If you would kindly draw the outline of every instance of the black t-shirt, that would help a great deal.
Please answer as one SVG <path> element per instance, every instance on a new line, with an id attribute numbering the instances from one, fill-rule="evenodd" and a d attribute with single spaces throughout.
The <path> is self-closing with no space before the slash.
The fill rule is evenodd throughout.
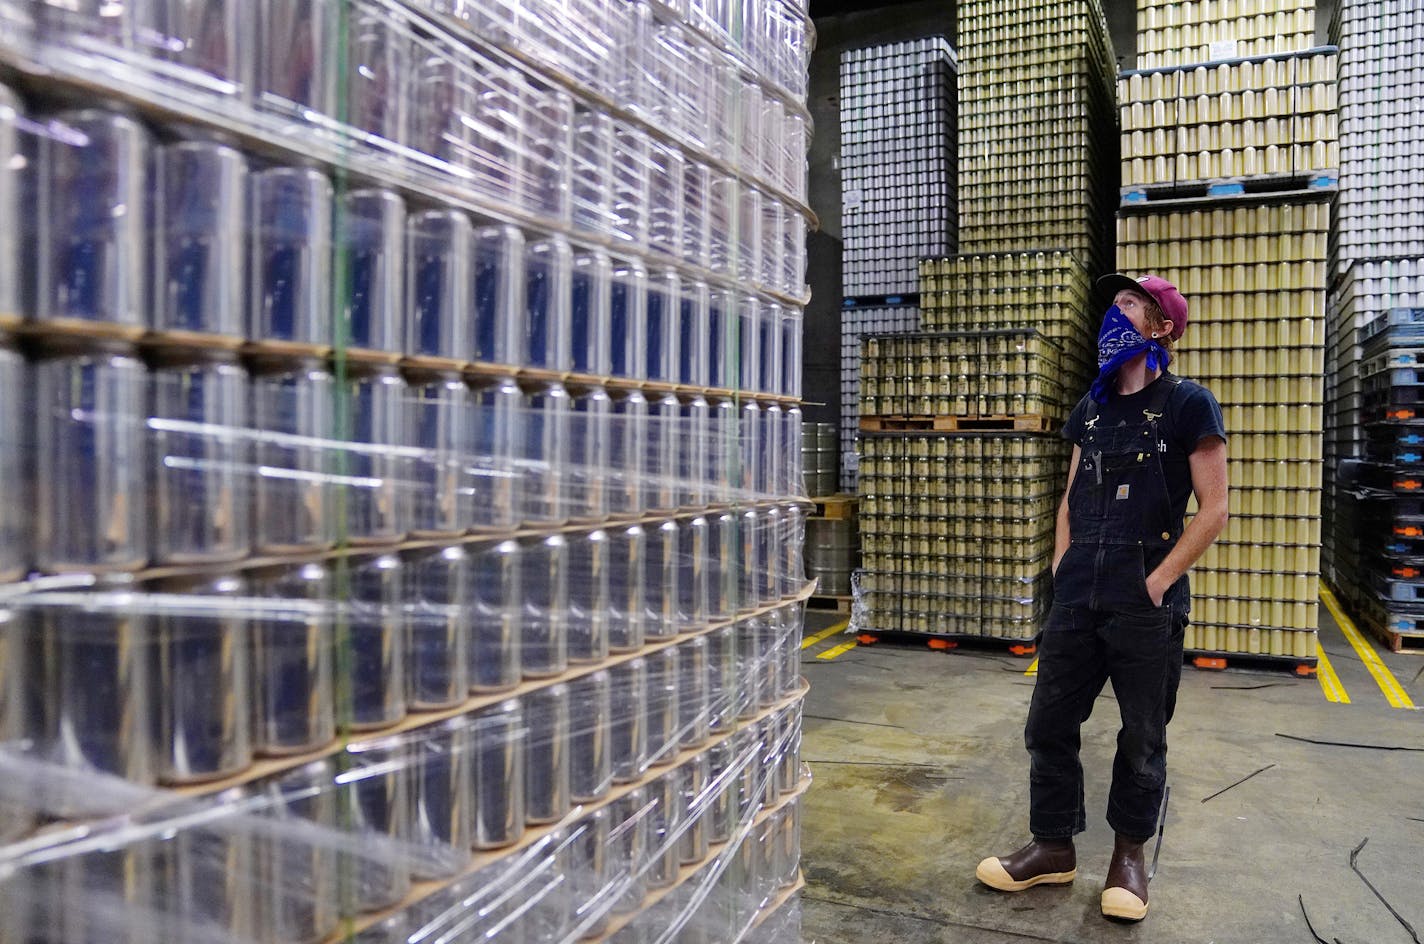
<path id="1" fill-rule="evenodd" d="M 1163 470 L 1172 505 L 1173 521 L 1183 520 L 1192 491 L 1189 456 L 1205 438 L 1213 436 L 1227 438 L 1222 411 L 1214 395 L 1200 384 L 1182 379 L 1168 400 L 1159 423 L 1165 448 L 1162 458 Z M 1150 406 L 1158 385 L 1164 382 L 1165 373 L 1139 392 L 1128 395 L 1111 394 L 1107 403 L 1099 405 L 1098 428 L 1143 422 L 1142 410 Z M 1085 394 L 1071 413 L 1063 429 L 1063 438 L 1081 446 L 1090 398 Z"/>

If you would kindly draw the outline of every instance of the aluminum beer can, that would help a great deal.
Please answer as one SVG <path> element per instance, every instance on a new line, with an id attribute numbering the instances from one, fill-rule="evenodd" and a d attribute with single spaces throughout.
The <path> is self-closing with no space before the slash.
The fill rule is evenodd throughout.
<path id="1" fill-rule="evenodd" d="M 610 292 L 609 333 L 612 340 L 609 373 L 613 376 L 646 380 L 647 307 L 648 289 L 647 272 L 638 261 L 619 259 L 613 261 Z"/>
<path id="2" fill-rule="evenodd" d="M 142 363 L 121 348 L 101 352 L 47 357 L 33 366 L 37 408 L 43 412 L 36 419 L 36 565 L 43 571 L 134 570 L 144 565 L 148 556 L 147 471 L 148 439 L 145 428 L 147 380 Z"/>
<path id="3" fill-rule="evenodd" d="M 436 550 L 416 552 L 407 557 L 409 604 L 407 608 L 409 649 L 407 663 L 411 683 L 410 702 L 413 709 L 426 710 L 452 707 L 466 700 L 469 692 L 469 649 L 472 561 L 462 546 L 453 545 Z"/>
<path id="4" fill-rule="evenodd" d="M 699 510 L 709 503 L 708 477 L 711 466 L 711 426 L 709 405 L 702 396 L 696 395 L 685 399 L 680 408 L 681 422 L 678 434 L 678 503 L 682 509 Z"/>
<path id="5" fill-rule="evenodd" d="M 570 747 L 571 722 L 569 685 L 561 683 L 536 690 L 522 699 L 528 731 L 525 753 L 525 820 L 530 825 L 550 824 L 561 820 L 571 810 Z"/>
<path id="6" fill-rule="evenodd" d="M 340 236 L 347 257 L 346 328 L 348 345 L 353 348 L 393 353 L 406 353 L 404 316 L 405 280 L 406 205 L 397 193 L 383 189 L 360 189 L 342 197 L 343 225 Z"/>
<path id="7" fill-rule="evenodd" d="M 568 631 L 568 549 L 566 539 L 559 533 L 527 540 L 521 543 L 521 593 L 524 600 L 520 652 L 522 671 L 525 678 L 546 678 L 562 674 L 569 665 Z"/>
<path id="8" fill-rule="evenodd" d="M 93 607 L 37 606 L 23 626 L 26 653 L 33 661 L 26 673 L 35 696 L 27 713 L 40 754 L 67 768 L 98 770 L 140 784 L 154 784 L 159 767 L 154 740 L 154 695 L 152 688 L 153 627 L 150 618 L 137 609 L 138 598 L 129 592 L 101 587 Z"/>
<path id="9" fill-rule="evenodd" d="M 523 610 L 521 551 L 519 541 L 506 541 L 473 545 L 470 550 L 472 567 L 472 597 L 468 676 L 471 691 L 481 693 L 503 691 L 517 686 L 521 678 L 521 641 Z"/>
<path id="10" fill-rule="evenodd" d="M 646 733 L 650 765 L 657 766 L 669 763 L 676 757 L 679 750 L 678 719 L 679 697 L 678 655 L 674 648 L 669 647 L 644 656 L 647 662 L 647 679 L 645 703 Z"/>
<path id="11" fill-rule="evenodd" d="M 474 744 L 472 769 L 474 778 L 474 847 L 478 850 L 494 849 L 512 844 L 522 838 L 526 820 L 526 751 L 534 723 L 527 719 L 524 704 L 512 698 L 475 716 L 472 731 Z"/>
<path id="12" fill-rule="evenodd" d="M 204 823 L 186 825 L 154 850 L 153 863 L 156 910 L 159 926 L 150 933 L 162 940 L 200 940 L 249 939 L 256 933 L 255 914 L 257 889 L 255 882 L 254 837 L 241 821 L 249 807 L 249 797 L 245 788 L 233 788 L 207 798 L 212 810 L 222 812 Z"/>
<path id="13" fill-rule="evenodd" d="M 737 656 L 735 700 L 736 716 L 739 720 L 747 720 L 758 714 L 763 698 L 761 689 L 764 674 L 762 670 L 762 656 L 758 648 L 763 634 L 762 626 L 764 621 L 757 618 L 745 618 L 734 624 L 737 634 Z"/>
<path id="14" fill-rule="evenodd" d="M 31 384 L 29 365 L 4 336 L 0 334 L 0 581 L 8 582 L 22 577 L 30 566 L 31 518 L 28 478 L 26 474 L 32 447 L 26 431 L 29 427 Z"/>
<path id="15" fill-rule="evenodd" d="M 78 319 L 135 327 L 145 326 L 149 319 L 150 239 L 148 215 L 151 138 L 139 121 L 124 115 L 91 108 L 57 115 L 41 139 L 39 165 L 40 176 L 39 243 L 35 318 L 39 321 Z"/>
<path id="16" fill-rule="evenodd" d="M 254 747 L 259 753 L 278 756 L 312 751 L 330 743 L 336 734 L 333 686 L 333 612 L 330 579 L 324 564 L 311 563 L 298 565 L 280 565 L 251 572 L 249 580 L 255 595 L 264 598 L 260 617 L 254 620 L 252 630 Z"/>
<path id="17" fill-rule="evenodd" d="M 571 442 L 569 450 L 568 497 L 570 517 L 579 520 L 600 521 L 608 516 L 610 509 L 610 428 L 612 424 L 612 401 L 604 389 L 596 386 L 577 391 L 572 401 L 572 412 L 569 423 Z"/>
<path id="18" fill-rule="evenodd" d="M 738 761 L 733 740 L 729 739 L 711 747 L 708 753 L 710 770 L 709 783 L 709 799 L 705 817 L 709 843 L 719 845 L 730 840 L 737 826 L 736 788 L 738 769 Z"/>
<path id="19" fill-rule="evenodd" d="M 793 792 L 799 784 L 800 779 L 802 726 L 800 706 L 781 712 L 778 734 L 779 750 L 776 778 L 778 793 L 784 797 Z"/>
<path id="20" fill-rule="evenodd" d="M 570 736 L 569 741 L 570 795 L 575 803 L 591 803 L 602 799 L 612 787 L 613 777 L 611 742 L 612 711 L 611 676 L 606 669 L 570 682 Z"/>
<path id="21" fill-rule="evenodd" d="M 286 117 L 302 117 L 307 110 L 324 115 L 334 115 L 337 63 L 334 54 L 338 47 L 339 8 L 336 0 L 258 0 L 256 17 L 257 33 L 254 45 L 257 51 L 255 103 L 258 107 Z"/>
<path id="22" fill-rule="evenodd" d="M 613 811 L 607 806 L 589 812 L 570 828 L 562 849 L 560 874 L 569 878 L 569 891 L 565 906 L 569 912 L 566 923 L 581 941 L 599 937 L 607 928 L 611 905 L 607 900 L 617 853 L 611 842 Z"/>
<path id="23" fill-rule="evenodd" d="M 318 359 L 306 359 L 290 362 L 268 361 L 255 364 L 251 383 L 253 427 L 261 434 L 256 451 L 259 468 L 256 485 L 254 543 L 260 552 L 289 553 L 322 549 L 332 544 L 334 528 L 332 486 L 328 478 L 334 457 L 331 447 L 334 419 L 332 412 L 334 380 Z"/>
<path id="24" fill-rule="evenodd" d="M 650 404 L 646 446 L 648 461 L 646 468 L 645 504 L 648 511 L 671 514 L 677 510 L 680 498 L 679 483 L 679 462 L 681 454 L 681 405 L 676 395 L 669 392 Z"/>
<path id="25" fill-rule="evenodd" d="M 739 536 L 741 548 L 737 603 L 740 612 L 747 612 L 760 608 L 762 601 L 763 568 L 761 534 L 762 517 L 757 508 L 751 507 L 741 512 L 739 522 Z"/>
<path id="26" fill-rule="evenodd" d="M 669 383 L 678 383 L 678 370 L 680 362 L 678 317 L 679 313 L 679 278 L 673 272 L 658 272 L 649 274 L 646 298 L 646 363 L 644 369 L 644 379 Z"/>
<path id="27" fill-rule="evenodd" d="M 643 648 L 646 623 L 644 610 L 646 533 L 640 524 L 609 531 L 609 589 L 607 619 L 610 650 L 614 652 L 631 652 Z"/>
<path id="28" fill-rule="evenodd" d="M 609 560 L 611 551 L 609 534 L 605 531 L 596 530 L 583 534 L 573 534 L 568 536 L 568 611 L 567 626 L 569 659 L 571 663 L 600 663 L 608 657 L 610 650 L 610 634 L 609 630 L 611 585 Z"/>
<path id="29" fill-rule="evenodd" d="M 644 586 L 645 596 L 644 614 L 645 618 L 645 637 L 649 640 L 664 640 L 673 638 L 679 633 L 678 602 L 680 598 L 678 561 L 679 529 L 677 520 L 667 520 L 649 532 L 646 546 Z"/>
<path id="30" fill-rule="evenodd" d="M 581 373 L 602 376 L 611 373 L 611 338 L 610 319 L 612 264 L 605 253 L 594 250 L 579 253 L 574 257 L 572 270 L 571 339 L 571 370 Z"/>
<path id="31" fill-rule="evenodd" d="M 711 332 L 708 285 L 700 282 L 684 284 L 681 292 L 678 324 L 680 333 L 678 373 L 677 382 L 699 387 L 708 386 L 710 374 L 709 355 L 709 336 Z"/>
<path id="32" fill-rule="evenodd" d="M 408 620 L 408 575 L 398 554 L 379 554 L 373 556 L 348 558 L 349 606 L 347 621 L 350 706 L 349 723 L 354 730 L 370 730 L 392 725 L 406 717 L 410 699 L 407 668 Z"/>
<path id="33" fill-rule="evenodd" d="M 553 525 L 565 523 L 571 516 L 568 486 L 571 402 L 567 391 L 560 382 L 539 383 L 526 391 L 524 405 L 524 448 L 522 456 L 523 522 L 530 525 Z"/>
<path id="34" fill-rule="evenodd" d="M 153 678 L 156 705 L 157 777 L 164 784 L 185 784 L 226 777 L 246 769 L 254 761 L 249 698 L 252 682 L 246 583 L 238 576 L 226 575 L 217 577 L 176 577 L 153 582 L 146 588 L 163 600 L 155 608 Z"/>
<path id="35" fill-rule="evenodd" d="M 31 679 L 25 671 L 27 650 L 38 647 L 39 638 L 28 631 L 29 612 L 0 606 L 0 745 L 9 746 L 33 734 L 29 700 Z M 0 800 L 0 843 L 8 843 L 26 833 L 33 824 L 28 802 Z M 0 904 L 5 903 L 4 893 L 0 891 Z M 0 929 L 4 928 L 4 919 L 0 919 Z M 0 940 L 9 944 L 3 933 Z"/>
<path id="36" fill-rule="evenodd" d="M 245 336 L 245 300 L 247 165 L 242 153 L 224 144 L 186 140 L 158 150 L 154 250 L 155 292 L 152 327 L 160 331 L 191 331 L 239 338 Z"/>
<path id="37" fill-rule="evenodd" d="M 681 632 L 693 632 L 705 628 L 709 619 L 709 579 L 708 543 L 709 525 L 707 519 L 700 517 L 678 520 L 678 621 Z"/>
<path id="38" fill-rule="evenodd" d="M 469 164 L 473 133 L 471 121 L 476 105 L 477 90 L 457 59 L 443 51 L 418 43 L 415 52 L 415 84 L 411 118 L 410 142 L 414 150 L 425 156 L 425 163 L 442 176 L 455 174 Z"/>
<path id="39" fill-rule="evenodd" d="M 764 458 L 762 445 L 760 441 L 761 421 L 761 407 L 756 401 L 748 400 L 742 405 L 737 432 L 740 449 L 740 460 L 737 479 L 733 483 L 735 492 L 743 501 L 757 501 L 763 496 L 758 487 L 763 477 L 762 467 Z"/>
<path id="40" fill-rule="evenodd" d="M 647 894 L 647 883 L 644 868 L 648 854 L 650 811 L 646 790 L 638 788 L 615 800 L 611 806 L 612 820 L 610 835 L 610 887 L 618 892 L 610 910 L 616 915 L 628 915 L 639 911 Z"/>
<path id="41" fill-rule="evenodd" d="M 394 368 L 386 367 L 354 372 L 349 382 L 352 444 L 346 455 L 345 502 L 348 540 L 355 544 L 396 542 L 404 538 L 411 526 L 414 502 L 411 459 L 402 440 L 410 434 L 410 405 L 406 383 Z"/>
<path id="42" fill-rule="evenodd" d="M 678 660 L 678 707 L 677 720 L 679 745 L 684 749 L 696 748 L 705 743 L 710 735 L 710 707 L 708 685 L 708 668 L 709 642 L 704 635 L 680 642 L 675 648 Z"/>
<path id="43" fill-rule="evenodd" d="M 345 123 L 392 144 L 405 144 L 408 137 L 409 83 L 412 70 L 412 32 L 404 16 L 389 8 L 362 9 L 357 7 L 346 14 L 347 33 Z M 366 142 L 378 146 L 383 142 Z"/>
<path id="44" fill-rule="evenodd" d="M 469 474 L 466 479 L 473 509 L 473 529 L 477 531 L 510 531 L 517 526 L 522 516 L 524 491 L 523 470 L 519 462 L 524 442 L 524 395 L 511 377 L 478 380 L 472 390 L 473 403 Z"/>
<path id="45" fill-rule="evenodd" d="M 196 362 L 183 356 L 170 358 L 156 351 L 151 374 L 154 530 L 152 548 L 155 562 L 179 564 L 241 559 L 250 553 L 252 545 L 252 504 L 254 484 L 249 457 L 252 446 L 248 429 L 248 375 L 231 356 L 207 357 Z"/>
<path id="46" fill-rule="evenodd" d="M 642 658 L 637 658 L 611 668 L 610 695 L 611 699 L 609 745 L 613 780 L 620 784 L 636 782 L 646 773 L 649 764 L 648 733 L 645 700 L 648 687 L 648 662 Z"/>
<path id="47" fill-rule="evenodd" d="M 531 243 L 525 248 L 525 300 L 523 364 L 558 371 L 572 370 L 573 359 L 570 341 L 572 333 L 572 281 L 573 255 L 567 240 L 558 235 L 549 239 Z"/>
<path id="48" fill-rule="evenodd" d="M 411 779 L 415 753 L 410 744 L 398 738 L 351 745 L 347 749 L 349 766 L 336 781 L 340 828 L 351 845 L 348 852 L 337 857 L 337 874 L 349 877 L 352 898 L 350 910 L 368 914 L 394 905 L 408 893 L 411 883 L 411 856 L 408 850 L 413 834 L 414 806 Z"/>
<path id="49" fill-rule="evenodd" d="M 417 848 L 412 864 L 413 877 L 422 880 L 450 878 L 464 870 L 470 861 L 474 826 L 474 781 L 473 772 L 475 729 L 468 717 L 459 717 L 436 726 L 412 745 L 414 753 L 414 813 L 412 841 Z"/>
<path id="50" fill-rule="evenodd" d="M 339 920 L 337 854 L 334 844 L 321 841 L 317 830 L 334 832 L 339 826 L 339 812 L 335 768 L 331 761 L 321 759 L 256 788 L 261 795 L 264 827 L 255 834 L 257 939 L 316 944 L 337 930 Z M 283 822 L 291 822 L 301 829 L 284 829 Z"/>
<path id="51" fill-rule="evenodd" d="M 729 620 L 736 614 L 740 565 L 739 518 L 729 510 L 710 515 L 708 522 L 706 563 L 708 594 L 707 620 L 717 622 Z"/>
<path id="52" fill-rule="evenodd" d="M 148 44 L 144 50 L 147 54 L 229 83 L 232 98 L 246 100 L 251 94 L 256 51 L 253 40 L 253 5 L 243 0 L 149 0 L 134 6 L 135 26 L 138 36 L 161 37 L 162 42 Z"/>
<path id="53" fill-rule="evenodd" d="M 332 182 L 322 173 L 309 168 L 279 167 L 252 174 L 253 205 L 250 304 L 247 338 L 258 341 L 283 341 L 324 347 L 332 343 L 331 284 L 331 231 L 333 200 Z M 292 6 L 305 6 L 313 0 L 297 0 Z"/>
<path id="54" fill-rule="evenodd" d="M 735 725 L 737 714 L 738 678 L 737 625 L 730 625 L 717 630 L 707 636 L 707 667 L 708 671 L 707 694 L 709 716 L 708 724 L 710 733 L 724 733 Z"/>
<path id="55" fill-rule="evenodd" d="M 407 353 L 418 356 L 445 358 L 461 361 L 471 360 L 473 338 L 470 324 L 473 250 L 473 228 L 468 217 L 459 210 L 429 210 L 411 216 L 409 227 L 408 252 Z"/>
<path id="56" fill-rule="evenodd" d="M 469 442 L 470 390 L 456 374 L 414 374 L 409 378 L 413 411 L 414 444 L 420 452 L 411 462 L 414 487 L 411 533 L 423 537 L 450 537 L 463 533 L 474 517 L 469 504 L 474 496 L 461 490 Z"/>
<path id="57" fill-rule="evenodd" d="M 674 883 L 679 873 L 680 855 L 678 831 L 682 824 L 679 819 L 682 802 L 677 777 L 671 772 L 660 777 L 645 788 L 649 802 L 648 855 L 644 870 L 648 887 L 655 890 L 666 888 Z"/>
<path id="58" fill-rule="evenodd" d="M 608 501 L 608 512 L 612 515 L 637 515 L 646 510 L 650 454 L 648 450 L 649 423 L 648 404 L 642 393 L 636 390 L 616 391 L 612 396 L 612 411 L 607 423 L 608 435 L 606 486 Z"/>
<path id="59" fill-rule="evenodd" d="M 509 224 L 478 228 L 474 234 L 474 343 L 473 358 L 483 363 L 522 364 L 525 286 L 522 270 L 526 243 L 521 231 Z"/>
<path id="60" fill-rule="evenodd" d="M 782 513 L 780 507 L 773 506 L 760 511 L 756 527 L 757 559 L 759 565 L 757 595 L 759 605 L 765 607 L 781 602 L 781 579 L 779 566 L 784 557 L 776 543 L 781 534 Z"/>
<path id="61" fill-rule="evenodd" d="M 708 753 L 702 753 L 676 769 L 671 777 L 677 781 L 678 799 L 678 818 L 680 825 L 678 844 L 680 864 L 686 866 L 701 863 L 709 856 L 709 839 L 706 819 L 710 809 L 709 778 L 710 763 Z"/>

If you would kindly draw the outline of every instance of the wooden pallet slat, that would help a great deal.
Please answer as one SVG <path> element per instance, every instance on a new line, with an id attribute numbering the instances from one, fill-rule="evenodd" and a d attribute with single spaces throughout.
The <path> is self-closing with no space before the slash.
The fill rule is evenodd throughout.
<path id="1" fill-rule="evenodd" d="M 924 433 L 988 432 L 1001 431 L 1024 432 L 1051 432 L 1058 423 L 1054 418 L 1037 414 L 1018 414 L 1014 415 L 974 415 L 970 416 L 942 415 L 913 416 L 909 415 L 877 415 L 860 417 L 860 429 L 865 432 L 888 433 L 894 432 Z"/>

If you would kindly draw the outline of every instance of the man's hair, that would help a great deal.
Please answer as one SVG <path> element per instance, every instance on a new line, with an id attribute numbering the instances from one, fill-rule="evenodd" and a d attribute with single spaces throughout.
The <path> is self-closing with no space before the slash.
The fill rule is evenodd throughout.
<path id="1" fill-rule="evenodd" d="M 1160 334 L 1156 340 L 1166 349 L 1171 350 L 1174 344 L 1174 340 L 1166 330 L 1166 319 L 1162 309 L 1155 299 L 1149 295 L 1142 293 L 1145 300 L 1144 308 L 1148 326 Z"/>

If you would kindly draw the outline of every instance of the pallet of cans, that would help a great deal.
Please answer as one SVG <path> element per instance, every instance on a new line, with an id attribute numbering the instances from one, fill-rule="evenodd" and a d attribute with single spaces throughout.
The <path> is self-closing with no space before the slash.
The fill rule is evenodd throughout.
<path id="1" fill-rule="evenodd" d="M 863 435 L 859 515 L 863 556 L 852 623 L 862 631 L 941 636 L 970 636 L 1025 642 L 1036 636 L 1048 602 L 1048 569 L 1052 559 L 1054 518 L 1068 456 L 1067 445 L 1055 437 L 1006 433 L 945 435 Z"/>
<path id="2" fill-rule="evenodd" d="M 0 4 L 0 150 L 0 388 L 0 944 L 186 941 L 395 944 L 422 940 L 633 941 L 684 935 L 777 943 L 798 939 L 802 681 L 796 668 L 806 599 L 799 356 L 805 221 L 805 11 L 776 3 L 694 13 L 645 4 L 469 10 L 415 0 L 322 0 L 310 3 L 112 4 Z M 638 55 L 591 55 L 603 41 Z"/>
<path id="3" fill-rule="evenodd" d="M 1179 286 L 1191 306 L 1191 325 L 1174 350 L 1174 370 L 1211 388 L 1221 404 L 1230 441 L 1231 520 L 1192 571 L 1193 611 L 1186 648 L 1207 655 L 1236 654 L 1275 656 L 1307 667 L 1315 661 L 1324 456 L 1325 269 L 1328 205 L 1313 202 L 1254 205 L 1229 204 L 1201 209 L 1135 207 L 1119 216 L 1119 259 L 1125 271 L 1155 273 Z"/>
<path id="4" fill-rule="evenodd" d="M 1009 420 L 1026 414 L 1060 422 L 1069 410 L 1063 385 L 1064 368 L 1062 348 L 1034 328 L 936 333 L 912 333 L 869 337 L 864 341 L 860 407 L 862 429 L 885 418 L 954 417 Z"/>
<path id="5" fill-rule="evenodd" d="M 1424 209 L 1419 204 L 1419 190 L 1424 181 L 1424 135 L 1416 119 L 1418 98 L 1424 90 L 1424 68 L 1418 60 L 1419 45 L 1424 41 L 1424 14 L 1411 4 L 1382 5 L 1351 0 L 1336 3 L 1330 39 L 1340 47 L 1339 119 L 1341 159 L 1340 192 L 1337 202 L 1339 224 L 1333 236 L 1336 244 L 1336 273 L 1357 261 L 1417 258 L 1424 254 L 1420 233 L 1424 222 Z"/>
<path id="6" fill-rule="evenodd" d="M 1125 72 L 1118 79 L 1123 162 L 1122 185 L 1126 200 L 1150 200 L 1165 192 L 1161 185 L 1213 184 L 1199 193 L 1241 193 L 1266 186 L 1300 189 L 1333 184 L 1339 165 L 1335 78 L 1338 55 L 1334 46 L 1296 52 Z M 1261 179 L 1274 175 L 1286 178 L 1278 183 Z"/>
<path id="7" fill-rule="evenodd" d="M 1205 0 L 1199 3 L 1182 3 L 1175 0 L 1139 0 L 1137 12 L 1137 68 L 1146 69 L 1292 52 L 1311 46 L 1315 32 L 1315 0 Z"/>
<path id="8" fill-rule="evenodd" d="M 960 251 L 967 253 L 1009 252 L 1037 246 L 1061 247 L 1078 254 L 1094 272 L 1105 268 L 1110 255 L 1111 221 L 1117 186 L 1117 151 L 1113 84 L 1116 66 L 1102 6 L 1095 0 L 1065 2 L 972 0 L 958 9 L 958 35 L 963 65 L 960 81 L 959 128 Z"/>
<path id="9" fill-rule="evenodd" d="M 841 55 L 839 92 L 842 256 L 842 292 L 848 296 L 872 296 L 915 291 L 917 261 L 923 256 L 951 252 L 956 248 L 958 201 L 956 195 L 956 111 L 958 60 L 945 37 L 932 36 L 844 51 Z"/>
<path id="10" fill-rule="evenodd" d="M 1090 277 L 1086 268 L 1077 255 L 1063 250 L 1031 250 L 1019 252 L 966 254 L 940 259 L 926 259 L 921 262 L 921 300 L 924 331 L 984 332 L 1021 329 L 1030 324 L 1060 351 L 1058 366 L 1065 390 L 1071 395 L 1085 389 L 1096 372 L 1093 345 L 1095 330 L 1089 314 Z"/>
<path id="11" fill-rule="evenodd" d="M 918 331 L 920 327 L 919 308 L 912 304 L 872 306 L 850 305 L 841 310 L 840 394 L 841 398 L 840 454 L 841 458 L 839 486 L 842 491 L 854 492 L 856 488 L 857 453 L 855 446 L 858 434 L 861 386 L 861 351 L 863 339 L 868 336 Z"/>

